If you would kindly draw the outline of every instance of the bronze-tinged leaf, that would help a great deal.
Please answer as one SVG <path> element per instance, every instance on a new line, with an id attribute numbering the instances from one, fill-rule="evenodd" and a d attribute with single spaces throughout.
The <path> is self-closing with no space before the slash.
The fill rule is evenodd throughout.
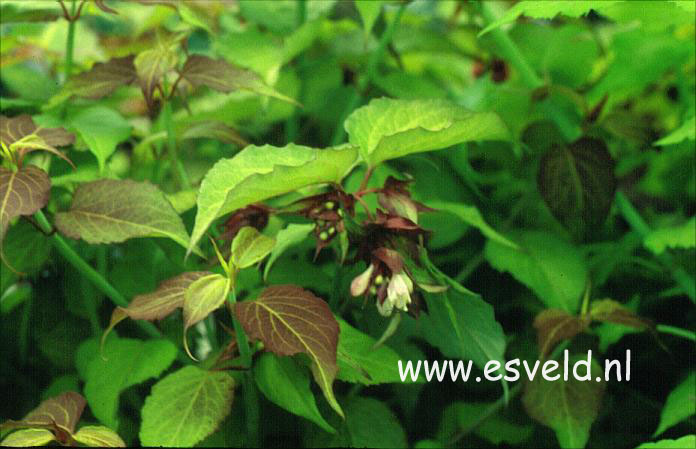
<path id="1" fill-rule="evenodd" d="M 104 12 L 113 14 L 117 14 L 119 13 L 115 10 L 107 6 L 104 2 L 106 0 L 94 0 L 95 5 Z"/>
<path id="2" fill-rule="evenodd" d="M 73 163 L 60 151 L 54 147 L 71 145 L 75 141 L 75 136 L 67 131 L 63 128 L 47 128 L 37 127 L 30 115 L 24 114 L 12 118 L 0 115 L 0 141 L 9 148 L 13 146 L 19 155 L 18 159 L 21 161 L 24 155 L 29 152 L 37 150 L 45 150 L 65 160 L 74 167 Z"/>
<path id="3" fill-rule="evenodd" d="M 95 63 L 90 70 L 79 74 L 71 78 L 64 89 L 70 95 L 74 95 L 82 98 L 93 99 L 100 99 L 112 93 L 119 87 L 130 84 L 135 81 L 137 75 L 134 63 L 134 56 L 131 55 L 119 58 L 113 58 L 106 62 Z M 107 12 L 117 13 L 113 10 Z"/>
<path id="4" fill-rule="evenodd" d="M 581 235 L 604 222 L 608 214 L 616 190 L 616 179 L 614 173 L 614 162 L 604 142 L 596 138 L 584 137 L 565 147 L 555 145 L 541 159 L 537 182 L 540 193 L 554 216 L 570 230 Z"/>
<path id="5" fill-rule="evenodd" d="M 534 327 L 537 332 L 537 340 L 540 354 L 543 358 L 551 352 L 558 342 L 566 339 L 570 339 L 587 329 L 589 321 L 585 320 L 580 317 L 571 315 L 565 311 L 560 309 L 546 309 L 537 315 L 534 321 Z"/>
<path id="6" fill-rule="evenodd" d="M 193 123 L 187 126 L 181 134 L 179 138 L 184 139 L 209 138 L 218 140 L 224 143 L 235 144 L 241 147 L 244 147 L 250 144 L 237 131 L 224 123 L 216 120 L 205 120 Z"/>
<path id="7" fill-rule="evenodd" d="M 70 434 L 74 433 L 75 427 L 81 416 L 86 404 L 85 398 L 78 393 L 70 391 L 44 401 L 35 409 L 28 414 L 22 421 L 30 425 L 43 426 L 52 426 L 53 424 Z"/>
<path id="8" fill-rule="evenodd" d="M 121 242 L 131 238 L 144 237 L 164 237 L 169 238 L 184 246 L 188 245 L 188 235 L 181 219 L 159 188 L 151 183 L 126 180 L 105 179 L 82 184 L 76 189 L 70 211 L 56 214 L 55 223 L 60 232 L 69 237 L 76 239 L 80 238 L 92 244 Z"/>
<path id="9" fill-rule="evenodd" d="M 617 301 L 608 299 L 594 301 L 591 305 L 590 310 L 590 317 L 595 321 L 601 321 L 610 322 L 627 326 L 642 330 L 654 328 L 654 323 L 647 319 L 640 317 Z"/>
<path id="10" fill-rule="evenodd" d="M 154 92 L 163 76 L 173 69 L 177 61 L 177 57 L 174 49 L 175 47 L 173 42 L 161 42 L 153 48 L 145 50 L 137 55 L 134 60 L 135 68 L 140 85 L 148 105 L 152 105 Z"/>
<path id="11" fill-rule="evenodd" d="M 46 205 L 50 196 L 50 180 L 47 174 L 36 166 L 28 165 L 15 172 L 0 166 L 0 245 L 12 219 L 22 215 L 31 215 Z"/>
<path id="12" fill-rule="evenodd" d="M 590 379 L 585 381 L 578 380 L 571 374 L 567 382 L 561 379 L 553 381 L 545 380 L 538 372 L 533 380 L 527 384 L 522 398 L 522 402 L 529 416 L 554 430 L 561 447 L 566 448 L 583 448 L 586 444 L 591 426 L 598 414 L 606 384 L 604 380 L 603 371 L 596 361 L 591 360 L 589 366 L 578 366 L 578 376 L 585 376 L 589 370 Z M 587 358 L 575 356 L 569 359 L 569 366 L 572 371 L 576 363 L 580 362 L 587 365 Z M 548 373 L 549 377 L 561 374 L 557 369 Z"/>
<path id="13" fill-rule="evenodd" d="M 135 296 L 127 307 L 118 307 L 113 311 L 110 323 L 101 340 L 104 341 L 109 332 L 120 322 L 126 318 L 146 320 L 160 320 L 168 316 L 178 308 L 183 307 L 186 292 L 189 286 L 195 281 L 213 273 L 206 271 L 197 271 L 193 272 L 186 272 L 162 282 L 154 292 Z"/>
<path id="14" fill-rule="evenodd" d="M 279 93 L 264 83 L 262 79 L 254 72 L 233 65 L 221 59 L 213 59 L 198 54 L 194 54 L 189 57 L 184 65 L 181 73 L 182 77 L 195 87 L 204 86 L 223 92 L 230 92 L 234 90 L 248 90 L 259 94 L 274 97 L 298 105 L 296 101 Z"/>
<path id="15" fill-rule="evenodd" d="M 24 114 L 11 118 L 9 118 L 3 115 L 0 115 L 0 141 L 8 147 L 16 141 L 27 135 L 33 134 L 37 127 L 30 116 L 26 114 Z"/>
<path id="16" fill-rule="evenodd" d="M 266 349 L 278 355 L 287 356 L 305 352 L 311 359 L 313 375 L 329 403 L 339 415 L 344 416 L 341 408 L 333 395 L 332 384 L 337 372 L 337 349 L 339 330 L 338 324 L 326 302 L 300 287 L 292 285 L 280 285 L 266 288 L 256 300 L 240 302 L 235 305 L 235 315 L 251 339 L 263 341 Z"/>

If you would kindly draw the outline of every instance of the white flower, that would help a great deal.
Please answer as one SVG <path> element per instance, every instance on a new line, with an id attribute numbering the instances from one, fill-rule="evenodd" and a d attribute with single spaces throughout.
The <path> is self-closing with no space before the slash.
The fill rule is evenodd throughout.
<path id="1" fill-rule="evenodd" d="M 390 316 L 394 308 L 396 308 L 405 312 L 408 311 L 408 306 L 411 302 L 411 297 L 410 295 L 413 291 L 413 282 L 403 271 L 392 276 L 387 287 L 387 296 L 381 305 L 378 300 L 377 305 L 378 311 L 385 316 Z"/>
<path id="2" fill-rule="evenodd" d="M 370 280 L 373 272 L 375 268 L 374 264 L 370 264 L 368 268 L 361 274 L 355 277 L 351 283 L 350 291 L 353 296 L 359 296 L 365 293 L 369 285 Z"/>

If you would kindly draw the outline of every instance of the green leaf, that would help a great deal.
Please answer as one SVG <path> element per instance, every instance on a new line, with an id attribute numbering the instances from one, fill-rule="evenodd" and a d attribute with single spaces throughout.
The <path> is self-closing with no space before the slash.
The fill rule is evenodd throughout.
<path id="1" fill-rule="evenodd" d="M 599 12 L 619 2 L 614 0 L 588 1 L 581 1 L 566 2 L 532 1 L 521 1 L 505 12 L 503 16 L 490 24 L 479 33 L 479 37 L 505 24 L 513 22 L 522 15 L 532 18 L 541 19 L 552 19 L 560 14 L 570 17 L 578 17 L 586 15 L 593 9 Z"/>
<path id="2" fill-rule="evenodd" d="M 481 140 L 510 140 L 509 131 L 497 114 L 489 112 L 473 112 L 453 103 L 442 100 L 398 100 L 382 98 L 373 100 L 367 105 L 355 110 L 345 121 L 345 128 L 348 133 L 351 144 L 358 146 L 362 157 L 370 166 L 375 166 L 381 162 L 413 153 L 444 149 L 463 142 Z"/>
<path id="3" fill-rule="evenodd" d="M 696 247 L 696 217 L 693 217 L 685 223 L 681 225 L 665 227 L 654 230 L 646 235 L 643 242 L 644 246 L 651 250 L 656 254 L 661 254 L 668 248 L 692 248 Z"/>
<path id="4" fill-rule="evenodd" d="M 142 445 L 149 446 L 191 447 L 215 431 L 218 426 L 229 413 L 232 406 L 234 381 L 228 374 L 221 372 L 206 371 L 194 366 L 186 366 L 162 379 L 153 386 L 151 394 L 147 397 L 141 413 L 142 421 L 139 437 Z"/>
<path id="5" fill-rule="evenodd" d="M 46 128 L 37 126 L 32 118 L 29 115 L 23 114 L 12 118 L 10 118 L 0 115 L 0 142 L 6 146 L 12 151 L 17 153 L 18 159 L 20 159 L 27 153 L 36 150 L 43 150 L 51 153 L 65 160 L 72 165 L 72 162 L 60 151 L 56 147 L 67 146 L 74 143 L 75 136 L 61 127 L 57 128 Z"/>
<path id="6" fill-rule="evenodd" d="M 692 116 L 683 123 L 680 127 L 673 131 L 671 133 L 655 142 L 654 145 L 665 146 L 679 143 L 686 139 L 691 140 L 696 140 L 696 116 Z"/>
<path id="7" fill-rule="evenodd" d="M 374 25 L 380 14 L 383 2 L 380 0 L 355 0 L 355 5 L 362 20 L 365 38 L 367 39 Z"/>
<path id="8" fill-rule="evenodd" d="M 188 81 L 195 87 L 204 85 L 222 92 L 230 92 L 234 90 L 248 90 L 263 95 L 280 99 L 296 105 L 300 105 L 295 100 L 279 93 L 267 84 L 254 72 L 237 67 L 221 59 L 216 60 L 195 53 L 188 58 L 182 70 L 182 77 Z"/>
<path id="9" fill-rule="evenodd" d="M 107 427 L 99 426 L 84 426 L 72 437 L 78 442 L 90 447 L 126 447 L 126 445 L 117 433 Z"/>
<path id="10" fill-rule="evenodd" d="M 489 360 L 496 360 L 504 364 L 505 338 L 502 327 L 495 319 L 493 307 L 477 295 L 463 293 L 451 288 L 447 291 L 439 294 L 425 293 L 424 295 L 428 308 L 428 314 L 420 317 L 425 337 L 429 343 L 438 348 L 447 357 L 465 360 L 471 360 L 478 366 L 483 368 Z"/>
<path id="11" fill-rule="evenodd" d="M 134 60 L 134 64 L 141 87 L 149 105 L 152 101 L 154 92 L 161 80 L 169 71 L 173 69 L 177 62 L 177 56 L 175 50 L 177 41 L 173 38 L 170 42 L 160 41 L 152 48 L 145 50 L 138 54 Z"/>
<path id="12" fill-rule="evenodd" d="M 223 122 L 215 120 L 204 120 L 189 124 L 181 133 L 179 139 L 186 139 L 209 138 L 218 140 L 225 143 L 235 144 L 241 147 L 247 146 L 248 142 L 234 129 Z"/>
<path id="13" fill-rule="evenodd" d="M 566 147 L 554 146 L 541 158 L 537 181 L 537 185 L 542 197 L 554 216 L 570 230 L 582 235 L 602 224 L 606 219 L 614 197 L 617 183 L 614 174 L 614 162 L 604 141 L 593 138 L 584 137 Z"/>
<path id="14" fill-rule="evenodd" d="M 479 210 L 475 207 L 462 204 L 435 200 L 437 201 L 428 201 L 428 206 L 454 215 L 469 225 L 476 228 L 487 238 L 512 248 L 517 249 L 518 245 L 502 235 L 486 223 Z"/>
<path id="15" fill-rule="evenodd" d="M 267 350 L 282 356 L 306 353 L 312 361 L 312 370 L 314 377 L 332 408 L 343 418 L 343 412 L 333 393 L 332 384 L 338 369 L 336 359 L 339 329 L 338 324 L 326 302 L 303 289 L 292 284 L 267 287 L 256 300 L 235 303 L 235 315 L 251 339 L 262 341 Z"/>
<path id="16" fill-rule="evenodd" d="M 402 383 L 398 369 L 398 361 L 403 358 L 388 346 L 384 345 L 374 348 L 377 340 L 359 331 L 341 319 L 338 319 L 340 330 L 337 355 L 338 367 L 339 367 L 337 379 L 344 381 L 366 385 L 374 385 L 386 383 Z M 422 375 L 417 381 L 423 382 Z M 406 383 L 412 382 L 408 377 Z"/>
<path id="17" fill-rule="evenodd" d="M 181 219 L 158 187 L 148 182 L 138 182 L 130 180 L 118 180 L 105 179 L 79 185 L 76 190 L 70 210 L 56 214 L 55 225 L 66 236 L 77 239 L 81 238 L 91 244 L 123 242 L 128 239 L 139 237 L 167 237 L 184 246 L 188 244 L 188 235 Z"/>
<path id="18" fill-rule="evenodd" d="M 275 236 L 276 243 L 271 252 L 269 258 L 265 264 L 263 277 L 266 281 L 271 268 L 276 260 L 286 251 L 291 247 L 300 243 L 314 230 L 314 224 L 297 224 L 291 223 L 285 228 L 277 232 L 276 237 Z"/>
<path id="19" fill-rule="evenodd" d="M 519 234 L 517 239 L 520 249 L 516 250 L 493 241 L 488 241 L 484 251 L 486 258 L 493 267 L 499 271 L 508 272 L 516 279 L 530 288 L 548 307 L 561 309 L 571 313 L 577 312 L 581 296 L 584 290 L 588 273 L 582 254 L 571 244 L 551 234 L 538 231 L 526 231 Z"/>
<path id="20" fill-rule="evenodd" d="M 696 435 L 687 435 L 677 439 L 665 439 L 655 442 L 643 443 L 635 449 L 678 449 L 691 448 L 696 447 Z"/>
<path id="21" fill-rule="evenodd" d="M 83 109 L 70 120 L 70 124 L 80 135 L 96 158 L 101 172 L 103 172 L 107 159 L 112 155 L 119 143 L 129 138 L 133 127 L 117 112 L 112 109 L 102 106 L 95 106 L 89 108 Z"/>
<path id="22" fill-rule="evenodd" d="M 102 423 L 112 429 L 118 429 L 119 422 L 118 415 L 120 393 L 131 386 L 139 384 L 151 378 L 156 378 L 169 367 L 176 357 L 177 349 L 175 345 L 166 339 L 144 341 L 133 339 L 122 339 L 112 336 L 106 343 L 101 354 L 97 350 L 87 354 L 86 349 L 79 353 L 83 357 L 91 356 L 85 366 L 85 382 L 84 393 L 93 414 Z M 87 341 L 88 347 L 94 349 L 93 342 Z"/>
<path id="23" fill-rule="evenodd" d="M 281 148 L 265 145 L 260 147 L 249 146 L 230 159 L 223 159 L 215 164 L 202 181 L 197 200 L 198 208 L 189 248 L 194 247 L 206 230 L 216 218 L 252 203 L 257 202 L 314 184 L 338 182 L 353 168 L 357 158 L 357 150 L 353 147 L 346 146 L 321 150 L 293 144 Z"/>
<path id="24" fill-rule="evenodd" d="M 5 262 L 0 261 L 0 295 L 4 294 L 9 286 L 13 284 L 18 278 L 20 272 L 30 276 L 40 269 L 48 259 L 52 248 L 51 241 L 27 222 L 21 221 L 10 227 L 4 239 L 0 243 Z M 1 296 L 2 300 L 2 309 L 5 310 L 5 301 L 8 299 Z"/>
<path id="25" fill-rule="evenodd" d="M 50 196 L 50 180 L 46 172 L 35 166 L 27 165 L 16 171 L 12 171 L 0 166 L 0 247 L 11 221 L 17 217 L 31 215 L 46 205 Z"/>
<path id="26" fill-rule="evenodd" d="M 306 368 L 301 366 L 290 357 L 279 357 L 272 354 L 265 353 L 255 362 L 253 372 L 256 383 L 260 390 L 270 401 L 294 414 L 301 416 L 313 422 L 327 432 L 334 433 L 335 431 L 326 421 L 319 412 L 312 392 L 310 388 L 310 380 Z"/>
<path id="27" fill-rule="evenodd" d="M 275 239 L 261 234 L 256 228 L 249 226 L 244 226 L 238 232 L 232 242 L 231 249 L 231 259 L 234 265 L 240 269 L 246 268 L 256 264 L 265 258 L 273 249 L 275 245 Z"/>
<path id="28" fill-rule="evenodd" d="M 450 441 L 461 432 L 472 431 L 479 437 L 497 446 L 506 445 L 518 446 L 530 438 L 533 432 L 533 426 L 516 424 L 507 419 L 499 413 L 494 414 L 478 425 L 475 424 L 481 416 L 488 412 L 495 405 L 491 403 L 476 403 L 454 402 L 443 411 L 436 438 L 441 441 Z"/>
<path id="29" fill-rule="evenodd" d="M 8 447 L 27 447 L 44 446 L 54 440 L 54 434 L 50 431 L 46 429 L 22 429 L 9 434 L 0 444 L 0 445 Z"/>
<path id="30" fill-rule="evenodd" d="M 677 386 L 669 395 L 662 410 L 658 427 L 653 436 L 660 435 L 666 430 L 696 413 L 696 374 L 691 373 L 686 380 Z"/>
<path id="31" fill-rule="evenodd" d="M 603 371 L 596 361 L 591 360 L 590 367 L 590 380 L 586 381 L 577 380 L 574 376 L 570 376 L 568 381 L 559 380 L 553 381 L 548 381 L 538 374 L 527 386 L 522 398 L 523 405 L 531 417 L 554 430 L 562 448 L 584 448 L 587 442 L 591 426 L 598 414 L 606 384 L 603 380 Z M 582 357 L 571 357 L 569 361 L 571 367 Z M 577 370 L 582 376 L 586 368 Z M 595 381 L 598 377 L 602 379 L 599 383 Z M 583 360 L 587 365 L 587 358 Z"/>
<path id="32" fill-rule="evenodd" d="M 211 274 L 193 281 L 187 288 L 183 305 L 184 329 L 184 346 L 190 357 L 195 359 L 189 352 L 186 337 L 186 331 L 192 326 L 203 319 L 222 305 L 225 301 L 230 288 L 230 283 L 229 279 L 219 274 Z"/>

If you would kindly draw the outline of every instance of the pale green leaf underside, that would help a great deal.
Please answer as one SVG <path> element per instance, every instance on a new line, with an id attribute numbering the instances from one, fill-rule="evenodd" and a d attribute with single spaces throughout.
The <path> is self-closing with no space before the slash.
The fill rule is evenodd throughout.
<path id="1" fill-rule="evenodd" d="M 236 267 L 242 269 L 253 265 L 259 262 L 269 254 L 275 245 L 275 239 L 261 234 L 255 227 L 245 226 L 239 230 L 232 243 L 231 252 L 232 260 Z"/>
<path id="2" fill-rule="evenodd" d="M 149 446 L 191 447 L 213 432 L 230 411 L 233 397 L 234 380 L 225 372 L 209 372 L 194 366 L 187 366 L 162 379 L 153 386 L 151 394 L 146 398 L 142 413 L 142 423 L 139 436 L 141 444 Z"/>
<path id="3" fill-rule="evenodd" d="M 662 411 L 658 427 L 654 434 L 656 436 L 673 426 L 696 413 L 696 374 L 692 373 L 688 378 L 675 388 L 668 396 Z"/>
<path id="4" fill-rule="evenodd" d="M 491 240 L 487 242 L 484 253 L 487 260 L 498 271 L 508 272 L 516 279 L 530 288 L 548 307 L 561 309 L 571 313 L 576 313 L 580 299 L 585 287 L 587 276 L 587 268 L 581 253 L 571 244 L 551 234 L 534 231 L 528 231 L 519 234 L 515 240 L 519 243 L 520 249 L 514 249 Z"/>
<path id="5" fill-rule="evenodd" d="M 339 182 L 354 165 L 357 159 L 357 149 L 347 146 L 322 150 L 293 144 L 280 148 L 268 145 L 247 147 L 232 158 L 221 160 L 215 164 L 202 181 L 197 201 L 198 209 L 188 251 L 197 243 L 214 220 L 223 215 L 252 203 L 290 192 L 309 185 L 334 182 Z"/>
<path id="6" fill-rule="evenodd" d="M 373 100 L 367 105 L 356 110 L 346 119 L 345 126 L 351 144 L 358 146 L 362 157 L 370 166 L 375 166 L 381 162 L 414 153 L 443 149 L 468 141 L 487 140 L 510 140 L 510 132 L 497 114 L 490 112 L 473 112 L 453 103 L 442 100 L 398 100 L 381 98 Z"/>
<path id="7" fill-rule="evenodd" d="M 644 239 L 644 245 L 654 253 L 659 254 L 663 252 L 668 248 L 692 248 L 696 247 L 696 217 L 693 217 L 685 223 L 681 225 L 662 228 L 651 231 Z"/>
<path id="8" fill-rule="evenodd" d="M 99 426 L 84 426 L 73 437 L 78 442 L 93 447 L 125 447 L 126 445 L 117 433 L 107 427 Z"/>
<path id="9" fill-rule="evenodd" d="M 655 142 L 654 145 L 664 146 L 679 143 L 686 139 L 691 140 L 696 140 L 696 116 L 693 116 L 688 119 L 678 128 L 666 136 Z M 687 2 L 693 5 L 695 3 Z"/>
<path id="10" fill-rule="evenodd" d="M 377 340 L 359 331 L 341 319 L 337 319 L 340 329 L 337 356 L 338 369 L 337 379 L 344 381 L 366 385 L 373 385 L 385 383 L 401 383 L 398 367 L 398 361 L 403 358 L 388 346 L 382 345 L 377 348 L 373 348 Z M 417 382 L 423 382 L 424 378 L 420 376 Z M 411 383 L 412 378 L 408 377 L 406 383 Z"/>
<path id="11" fill-rule="evenodd" d="M 43 446 L 54 440 L 54 436 L 52 432 L 46 429 L 22 429 L 9 434 L 0 444 L 0 445 L 8 447 L 28 447 Z"/>
<path id="12" fill-rule="evenodd" d="M 228 279 L 220 274 L 212 274 L 198 279 L 189 285 L 186 291 L 183 307 L 184 324 L 186 330 L 201 320 L 224 303 L 228 290 Z"/>

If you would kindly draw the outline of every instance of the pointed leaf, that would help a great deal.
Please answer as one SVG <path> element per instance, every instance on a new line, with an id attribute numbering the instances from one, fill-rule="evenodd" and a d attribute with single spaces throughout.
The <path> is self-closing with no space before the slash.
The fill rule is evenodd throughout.
<path id="1" fill-rule="evenodd" d="M 154 385 L 150 394 L 146 399 L 141 413 L 142 422 L 139 436 L 142 446 L 152 446 L 191 447 L 215 431 L 219 425 L 230 412 L 234 391 L 234 379 L 224 372 L 206 371 L 194 366 L 186 366 L 163 378 Z"/>
<path id="2" fill-rule="evenodd" d="M 679 143 L 687 139 L 692 140 L 696 140 L 696 117 L 692 116 L 684 121 L 682 125 L 668 135 L 655 142 L 654 145 L 665 146 Z"/>
<path id="3" fill-rule="evenodd" d="M 133 339 L 121 339 L 113 336 L 106 341 L 102 353 L 95 351 L 91 353 L 91 359 L 86 365 L 84 393 L 93 414 L 103 424 L 113 429 L 118 429 L 119 422 L 118 415 L 120 393 L 131 386 L 139 384 L 151 378 L 156 378 L 169 367 L 176 357 L 177 349 L 175 345 L 169 341 L 162 339 L 145 341 Z M 93 345 L 88 341 L 90 347 Z"/>
<path id="4" fill-rule="evenodd" d="M 388 346 L 381 345 L 375 349 L 376 340 L 354 328 L 343 320 L 338 319 L 340 330 L 337 355 L 339 371 L 336 379 L 354 383 L 360 383 L 364 385 L 374 385 L 386 383 L 402 383 L 398 368 L 398 361 L 403 358 Z M 411 383 L 410 376 L 405 383 Z M 418 381 L 422 383 L 423 377 L 421 376 Z"/>
<path id="5" fill-rule="evenodd" d="M 555 217 L 569 229 L 581 234 L 601 224 L 605 221 L 615 194 L 616 180 L 614 173 L 614 162 L 604 142 L 594 138 L 584 137 L 566 147 L 555 146 L 542 157 L 537 179 L 538 188 L 545 202 Z"/>
<path id="6" fill-rule="evenodd" d="M 271 87 L 265 84 L 261 78 L 256 73 L 233 65 L 221 59 L 213 59 L 197 54 L 193 54 L 187 60 L 182 70 L 182 77 L 188 81 L 195 87 L 204 85 L 222 92 L 230 92 L 234 90 L 248 90 L 263 95 L 273 97 L 298 105 L 296 101 L 276 91 Z"/>
<path id="7" fill-rule="evenodd" d="M 212 274 L 202 277 L 192 282 L 186 290 L 183 307 L 184 325 L 184 342 L 188 353 L 188 348 L 186 344 L 186 331 L 192 326 L 203 319 L 219 307 L 224 303 L 230 288 L 230 284 L 228 278 L 218 274 Z"/>
<path id="8" fill-rule="evenodd" d="M 129 138 L 131 134 L 132 127 L 119 113 L 112 109 L 102 106 L 95 106 L 80 111 L 71 121 L 71 125 L 75 128 L 87 145 L 90 150 L 96 157 L 100 171 L 103 171 L 106 161 L 113 153 L 119 143 Z"/>
<path id="9" fill-rule="evenodd" d="M 28 164 L 15 172 L 0 166 L 0 246 L 12 219 L 22 215 L 31 215 L 46 205 L 50 196 L 50 179 L 44 171 L 37 167 Z"/>
<path id="10" fill-rule="evenodd" d="M 54 440 L 54 434 L 50 431 L 46 429 L 22 429 L 9 434 L 6 438 L 0 442 L 0 446 L 11 447 L 33 447 L 46 445 Z"/>
<path id="11" fill-rule="evenodd" d="M 696 413 L 696 374 L 691 373 L 684 381 L 671 391 L 662 410 L 658 427 L 653 436 L 659 435 L 668 429 Z"/>
<path id="12" fill-rule="evenodd" d="M 135 81 L 137 75 L 134 64 L 134 56 L 130 55 L 119 58 L 113 58 L 106 62 L 94 64 L 90 70 L 81 73 L 71 78 L 64 87 L 62 95 L 75 96 L 90 99 L 100 99 L 114 92 L 118 87 L 130 84 Z"/>
<path id="13" fill-rule="evenodd" d="M 603 379 L 603 371 L 597 362 L 592 360 L 590 364 L 590 381 L 579 381 L 573 376 L 569 376 L 569 381 L 548 381 L 538 374 L 526 387 L 522 400 L 524 406 L 527 412 L 532 418 L 553 429 L 556 433 L 561 448 L 583 448 L 588 440 L 591 426 L 598 414 L 606 384 Z M 586 365 L 587 359 L 572 356 L 569 360 L 570 366 L 574 366 L 577 361 L 583 359 Z M 584 373 L 585 368 L 579 370 L 580 374 Z M 601 378 L 601 382 L 595 382 L 596 378 Z"/>
<path id="14" fill-rule="evenodd" d="M 285 228 L 279 231 L 276 235 L 276 243 L 268 259 L 265 264 L 263 277 L 266 281 L 271 268 L 276 260 L 287 250 L 307 238 L 314 228 L 314 224 L 297 224 L 291 223 Z"/>
<path id="15" fill-rule="evenodd" d="M 125 443 L 116 432 L 106 427 L 100 426 L 84 426 L 72 437 L 78 442 L 91 447 L 126 447 Z"/>
<path id="16" fill-rule="evenodd" d="M 537 340 L 540 356 L 545 357 L 551 352 L 558 342 L 568 339 L 572 339 L 576 335 L 582 332 L 587 328 L 589 321 L 576 316 L 570 315 L 566 311 L 558 309 L 546 309 L 537 315 L 534 321 L 534 327 L 537 332 Z"/>
<path id="17" fill-rule="evenodd" d="M 355 0 L 355 4 L 362 21 L 365 38 L 367 38 L 380 14 L 383 2 L 380 0 Z"/>
<path id="18" fill-rule="evenodd" d="M 516 250 L 491 240 L 487 242 L 484 253 L 486 258 L 493 267 L 499 271 L 508 272 L 520 282 L 528 286 L 548 307 L 561 309 L 574 314 L 578 309 L 581 296 L 585 288 L 587 276 L 587 268 L 582 255 L 576 247 L 552 234 L 535 231 L 527 231 L 519 234 L 515 240 L 521 248 Z"/>
<path id="19" fill-rule="evenodd" d="M 465 360 L 471 360 L 478 366 L 483 368 L 489 360 L 496 360 L 504 365 L 505 338 L 502 327 L 495 319 L 493 307 L 477 295 L 467 294 L 450 289 L 445 292 L 437 294 L 424 294 L 428 308 L 428 314 L 421 317 L 425 337 L 429 343 L 438 348 L 445 356 Z"/>
<path id="20" fill-rule="evenodd" d="M 86 403 L 85 398 L 75 392 L 65 392 L 55 397 L 45 400 L 35 409 L 28 414 L 22 421 L 24 423 L 38 426 L 55 425 L 61 429 L 71 434 L 75 431 L 75 427 L 81 416 Z"/>
<path id="21" fill-rule="evenodd" d="M 677 439 L 665 439 L 655 442 L 643 443 L 635 449 L 678 449 L 691 448 L 696 447 L 696 435 L 687 435 Z"/>
<path id="22" fill-rule="evenodd" d="M 45 128 L 37 126 L 29 115 L 24 114 L 19 116 L 11 118 L 0 115 L 0 141 L 8 147 L 13 143 L 18 141 L 24 137 L 30 135 L 35 134 L 42 138 L 45 144 L 56 147 L 71 145 L 74 141 L 74 136 L 63 128 Z"/>
<path id="23" fill-rule="evenodd" d="M 516 249 L 518 245 L 499 233 L 486 222 L 480 212 L 476 207 L 457 203 L 438 201 L 428 201 L 428 206 L 437 209 L 450 213 L 456 216 L 466 223 L 476 228 L 487 238 Z"/>
<path id="24" fill-rule="evenodd" d="M 650 321 L 637 315 L 629 309 L 616 301 L 610 299 L 596 300 L 592 303 L 589 314 L 592 320 L 596 321 L 609 322 L 631 327 L 641 330 L 655 327 Z"/>
<path id="25" fill-rule="evenodd" d="M 303 289 L 294 285 L 268 286 L 255 301 L 246 301 L 235 304 L 235 315 L 251 339 L 262 341 L 267 350 L 279 355 L 293 355 L 299 353 L 306 353 L 312 361 L 313 374 L 329 403 L 339 415 L 344 416 L 341 408 L 333 395 L 332 384 L 337 372 L 336 356 L 339 331 L 339 326 L 326 302 Z"/>
<path id="26" fill-rule="evenodd" d="M 160 42 L 154 47 L 143 51 L 136 56 L 133 62 L 143 92 L 149 105 L 150 104 L 155 90 L 159 84 L 163 76 L 173 69 L 177 61 L 177 57 L 175 52 L 173 43 Z"/>
<path id="27" fill-rule="evenodd" d="M 260 233 L 256 228 L 249 226 L 244 226 L 239 231 L 232 242 L 231 251 L 232 262 L 241 269 L 254 265 L 262 260 L 271 252 L 275 245 L 275 239 L 266 236 Z"/>
<path id="28" fill-rule="evenodd" d="M 80 185 L 76 190 L 70 210 L 56 214 L 55 225 L 64 235 L 76 239 L 80 238 L 92 244 L 121 242 L 131 238 L 142 237 L 167 237 L 184 246 L 188 243 L 188 236 L 182 221 L 164 195 L 156 186 L 147 182 L 137 182 L 130 180 L 120 180 L 104 179 Z"/>
<path id="29" fill-rule="evenodd" d="M 382 98 L 373 100 L 367 105 L 356 110 L 345 120 L 345 128 L 349 135 L 351 144 L 358 146 L 363 159 L 371 166 L 375 166 L 381 162 L 413 153 L 444 149 L 463 142 L 481 140 L 510 140 L 509 132 L 502 120 L 493 112 L 473 112 L 455 104 L 442 100 L 397 100 Z"/>
<path id="30" fill-rule="evenodd" d="M 339 182 L 355 164 L 357 157 L 357 150 L 353 147 L 343 147 L 320 150 L 293 144 L 280 148 L 267 145 L 261 147 L 249 146 L 230 159 L 219 160 L 205 176 L 202 182 L 197 200 L 198 208 L 190 245 L 191 248 L 198 242 L 206 230 L 215 219 L 227 213 L 253 203 L 296 190 L 309 185 L 333 182 Z"/>
<path id="31" fill-rule="evenodd" d="M 317 407 L 314 396 L 310 388 L 310 381 L 306 367 L 300 366 L 296 361 L 289 357 L 279 357 L 265 352 L 255 363 L 253 371 L 256 384 L 262 392 L 270 401 L 294 414 L 301 416 L 313 422 L 327 432 L 334 433 L 335 431 L 322 416 Z"/>
<path id="32" fill-rule="evenodd" d="M 212 120 L 203 120 L 191 124 L 180 134 L 180 139 L 185 139 L 208 138 L 215 139 L 225 143 L 235 144 L 241 147 L 245 147 L 249 144 L 236 130 L 220 121 Z"/>

